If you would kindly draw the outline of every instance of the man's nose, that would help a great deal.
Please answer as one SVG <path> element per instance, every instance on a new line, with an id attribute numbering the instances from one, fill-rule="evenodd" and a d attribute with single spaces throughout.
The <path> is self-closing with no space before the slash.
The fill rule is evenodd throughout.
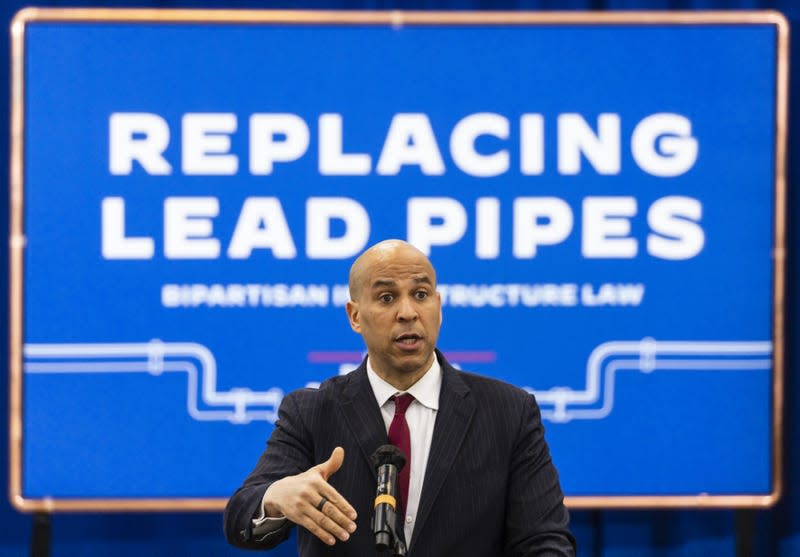
<path id="1" fill-rule="evenodd" d="M 411 321 L 416 320 L 418 316 L 416 308 L 412 300 L 408 297 L 402 297 L 399 303 L 397 316 L 398 320 L 403 321 Z"/>

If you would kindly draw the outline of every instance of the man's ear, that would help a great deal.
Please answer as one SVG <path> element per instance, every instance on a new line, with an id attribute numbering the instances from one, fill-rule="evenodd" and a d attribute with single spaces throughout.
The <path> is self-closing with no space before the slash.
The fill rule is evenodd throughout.
<path id="1" fill-rule="evenodd" d="M 351 300 L 346 303 L 346 310 L 351 328 L 353 331 L 360 334 L 361 332 L 360 318 L 358 308 L 358 303 L 352 300 Z"/>

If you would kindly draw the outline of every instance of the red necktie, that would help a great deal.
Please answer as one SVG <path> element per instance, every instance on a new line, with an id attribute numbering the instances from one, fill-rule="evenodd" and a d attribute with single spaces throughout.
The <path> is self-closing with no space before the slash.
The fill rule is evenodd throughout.
<path id="1" fill-rule="evenodd" d="M 388 439 L 390 443 L 398 447 L 404 454 L 406 458 L 406 464 L 399 473 L 399 488 L 403 513 L 407 509 L 407 505 L 411 460 L 411 445 L 409 429 L 405 417 L 405 413 L 409 405 L 415 398 L 409 394 L 398 395 L 391 398 L 395 403 L 395 413 L 388 431 Z"/>

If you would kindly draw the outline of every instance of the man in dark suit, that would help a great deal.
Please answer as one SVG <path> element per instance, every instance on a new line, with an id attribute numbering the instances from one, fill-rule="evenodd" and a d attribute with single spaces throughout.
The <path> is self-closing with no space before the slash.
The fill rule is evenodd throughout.
<path id="1" fill-rule="evenodd" d="M 303 389 L 284 398 L 275 429 L 257 466 L 229 501 L 225 511 L 225 531 L 229 542 L 240 547 L 270 549 L 287 538 L 292 525 L 299 525 L 298 543 L 300 556 L 333 555 L 363 557 L 377 553 L 370 523 L 376 487 L 376 474 L 369 455 L 390 440 L 408 452 L 408 478 L 399 480 L 401 494 L 399 534 L 406 539 L 409 557 L 574 555 L 575 547 L 559 481 L 546 445 L 538 407 L 531 395 L 506 383 L 455 370 L 435 348 L 442 317 L 435 272 L 427 257 L 405 241 L 389 240 L 369 248 L 351 267 L 347 312 L 352 329 L 363 336 L 369 355 L 355 372 L 325 381 L 318 389 Z"/>

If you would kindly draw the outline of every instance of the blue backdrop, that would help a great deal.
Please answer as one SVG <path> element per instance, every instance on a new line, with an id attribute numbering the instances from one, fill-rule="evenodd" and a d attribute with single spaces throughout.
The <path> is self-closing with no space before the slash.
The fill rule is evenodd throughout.
<path id="1" fill-rule="evenodd" d="M 637 512 L 574 513 L 574 523 L 582 554 L 589 556 L 594 549 L 605 555 L 648 555 L 734 554 L 733 516 L 731 512 L 712 511 L 643 511 Z M 53 534 L 55 555 L 134 554 L 165 555 L 169 553 L 207 555 L 236 554 L 225 547 L 218 532 L 220 518 L 217 514 L 168 515 L 55 516 Z M 759 531 L 756 539 L 760 555 L 791 555 L 800 550 L 796 533 L 799 526 L 792 494 L 792 466 L 794 459 L 796 428 L 792 402 L 796 399 L 797 386 L 792 378 L 792 327 L 795 313 L 792 285 L 794 270 L 790 263 L 788 282 L 789 286 L 787 422 L 787 495 L 776 508 L 758 512 Z M 0 554 L 19 555 L 24 551 L 28 541 L 29 520 L 4 507 L 0 519 L 9 526 L 0 536 Z M 459 2 L 450 4 L 394 4 L 388 5 L 309 3 L 298 7 L 355 8 L 359 9 L 382 8 L 481 9 L 487 6 Z M 651 4 L 635 8 L 676 8 L 711 7 L 748 8 L 783 7 L 778 5 L 672 6 Z M 542 3 L 527 3 L 523 5 L 494 5 L 490 8 L 521 9 L 543 9 L 552 7 Z M 629 6 L 576 3 L 568 8 L 625 8 Z M 281 7 L 276 4 L 237 3 L 235 7 Z M 214 4 L 180 3 L 181 7 L 215 7 Z M 789 19 L 800 16 L 787 7 L 783 11 Z M 293 547 L 285 546 L 280 554 L 291 555 Z M 140 477 L 121 480 L 135 486 Z M 17 6 L 12 5 L 6 12 L 9 19 Z M 47 448 L 42 448 L 41 458 L 47 458 Z M 794 175 L 790 153 L 790 177 Z M 793 199 L 790 195 L 790 216 Z"/>

